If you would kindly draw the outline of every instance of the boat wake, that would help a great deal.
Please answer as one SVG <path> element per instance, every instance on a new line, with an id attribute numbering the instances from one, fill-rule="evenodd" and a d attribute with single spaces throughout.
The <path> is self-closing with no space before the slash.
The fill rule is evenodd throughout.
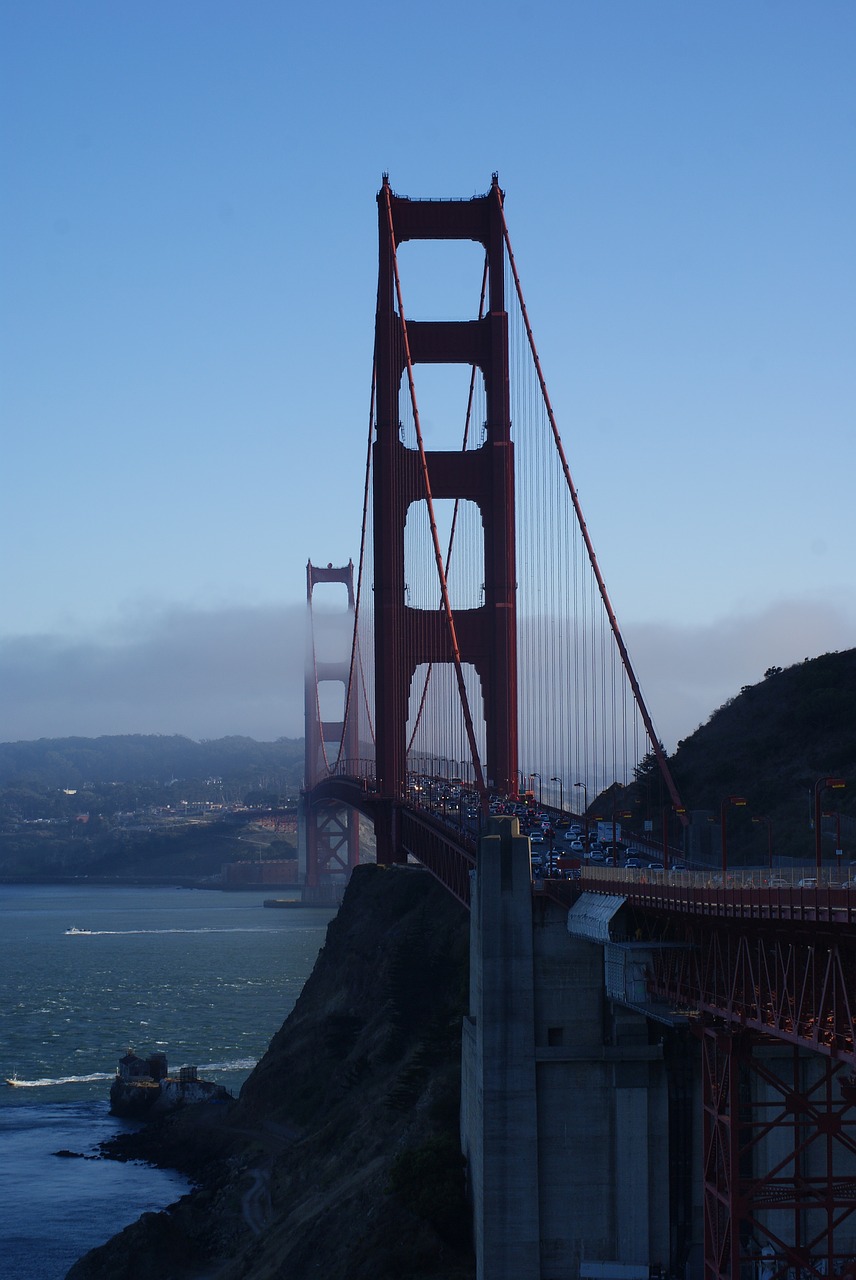
<path id="1" fill-rule="evenodd" d="M 15 1075 L 6 1078 L 6 1084 L 12 1087 L 33 1089 L 66 1085 L 110 1081 L 115 1078 L 115 1073 L 97 1072 L 83 1075 L 69 1075 L 57 1078 L 21 1079 Z M 206 1073 L 247 1071 L 252 1070 L 257 1064 L 255 1059 L 242 1057 L 242 1059 L 204 1064 L 200 1065 L 199 1070 Z"/>
<path id="2" fill-rule="evenodd" d="M 278 932 L 276 928 L 260 926 L 240 927 L 218 928 L 211 927 L 191 928 L 143 929 L 113 930 L 97 930 L 72 928 L 65 931 L 65 936 L 108 936 L 180 934 L 259 933 L 271 933 Z"/>
<path id="3" fill-rule="evenodd" d="M 6 1078 L 6 1084 L 13 1087 L 24 1088 L 39 1088 L 63 1085 L 104 1081 L 113 1079 L 114 1073 L 94 1073 L 86 1075 L 74 1075 L 57 1078 L 41 1078 L 33 1080 L 25 1080 L 15 1076 Z"/>

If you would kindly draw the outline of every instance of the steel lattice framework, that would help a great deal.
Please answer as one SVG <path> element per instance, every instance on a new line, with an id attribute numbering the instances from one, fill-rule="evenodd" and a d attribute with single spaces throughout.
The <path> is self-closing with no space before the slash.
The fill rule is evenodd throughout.
<path id="1" fill-rule="evenodd" d="M 771 1280 L 795 1274 L 803 1277 L 840 1275 L 853 1256 L 853 1223 L 849 1221 L 856 1210 L 856 1110 L 848 1084 L 842 1089 L 843 1064 L 815 1055 L 808 1057 L 797 1049 L 771 1049 L 771 1039 L 706 1020 L 700 1031 L 702 1053 L 704 1240 L 705 1275 L 711 1280 L 755 1274 Z"/>
<path id="2" fill-rule="evenodd" d="M 702 1051 L 704 1254 L 706 1280 L 756 1276 L 760 1280 L 840 1274 L 856 1252 L 856 1088 L 853 1081 L 856 1064 L 856 934 L 849 892 L 695 888 L 629 883 L 623 886 L 641 930 L 662 945 L 653 947 L 649 986 L 650 992 L 691 1017 Z M 609 888 L 622 891 L 617 879 Z"/>

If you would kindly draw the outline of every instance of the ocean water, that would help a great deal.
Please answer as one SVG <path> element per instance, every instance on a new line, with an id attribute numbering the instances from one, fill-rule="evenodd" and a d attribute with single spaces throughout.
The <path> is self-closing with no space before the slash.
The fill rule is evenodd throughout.
<path id="1" fill-rule="evenodd" d="M 0 1276 L 24 1280 L 60 1280 L 80 1255 L 147 1211 L 164 1207 L 188 1188 L 178 1175 L 153 1168 L 94 1159 L 98 1143 L 125 1126 L 108 1113 L 108 1092 L 118 1058 L 131 1048 L 144 1055 L 157 1048 L 167 1054 L 171 1070 L 189 1064 L 236 1093 L 293 1006 L 323 942 L 331 911 L 324 909 L 265 910 L 262 894 L 162 888 L 0 886 L 0 1077 L 14 1084 L 0 1083 Z M 61 1148 L 79 1153 L 78 1159 L 55 1156 Z M 70 935 L 71 927 L 91 932 Z"/>

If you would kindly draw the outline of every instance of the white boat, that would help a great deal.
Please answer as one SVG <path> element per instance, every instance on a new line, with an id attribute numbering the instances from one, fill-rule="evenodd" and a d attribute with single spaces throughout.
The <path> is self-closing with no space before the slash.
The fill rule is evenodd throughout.
<path id="1" fill-rule="evenodd" d="M 66 936 L 91 935 L 92 931 L 86 928 L 82 929 L 75 926 L 65 930 Z"/>

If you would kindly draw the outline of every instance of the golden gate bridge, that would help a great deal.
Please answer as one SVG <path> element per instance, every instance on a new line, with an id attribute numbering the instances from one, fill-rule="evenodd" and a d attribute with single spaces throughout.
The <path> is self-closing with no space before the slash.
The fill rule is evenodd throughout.
<path id="1" fill-rule="evenodd" d="M 378 197 L 379 271 L 360 548 L 356 564 L 306 567 L 310 619 L 306 688 L 306 894 L 319 900 L 359 862 L 359 813 L 373 822 L 379 863 L 421 863 L 468 905 L 479 831 L 491 810 L 547 790 L 550 811 L 566 813 L 566 797 L 584 821 L 599 811 L 662 834 L 662 870 L 584 865 L 578 879 L 533 880 L 533 891 L 571 907 L 586 893 L 623 903 L 632 934 L 651 942 L 647 992 L 682 1015 L 701 1046 L 703 1113 L 701 1148 L 705 1277 L 744 1276 L 759 1280 L 842 1274 L 856 1252 L 855 1022 L 856 1012 L 856 899 L 821 868 L 811 888 L 759 881 L 727 867 L 724 829 L 722 868 L 670 869 L 671 842 L 688 820 L 621 632 L 588 531 L 542 371 L 514 257 L 497 175 L 487 193 L 467 200 L 413 200 L 394 193 L 385 175 Z M 483 250 L 481 288 L 463 320 L 427 320 L 408 310 L 407 243 L 469 241 Z M 468 387 L 458 410 L 458 448 L 432 448 L 420 386 L 420 368 L 452 364 L 468 369 Z M 339 592 L 339 611 L 316 607 L 318 588 Z M 633 786 L 645 765 L 646 787 Z"/>

